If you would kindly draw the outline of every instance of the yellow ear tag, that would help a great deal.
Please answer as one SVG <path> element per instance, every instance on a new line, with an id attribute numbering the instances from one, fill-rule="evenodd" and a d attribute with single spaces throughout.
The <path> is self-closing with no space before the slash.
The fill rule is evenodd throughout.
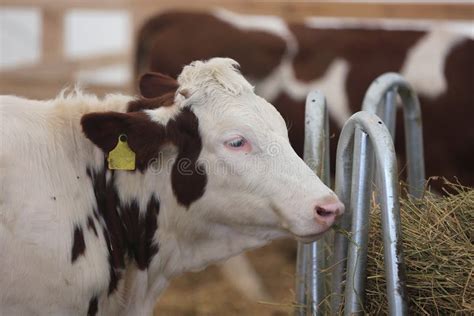
<path id="1" fill-rule="evenodd" d="M 108 168 L 111 170 L 135 170 L 136 158 L 136 154 L 132 151 L 128 145 L 127 140 L 127 135 L 121 134 L 118 138 L 118 142 L 116 146 L 113 150 L 109 152 L 107 160 L 108 160 Z"/>

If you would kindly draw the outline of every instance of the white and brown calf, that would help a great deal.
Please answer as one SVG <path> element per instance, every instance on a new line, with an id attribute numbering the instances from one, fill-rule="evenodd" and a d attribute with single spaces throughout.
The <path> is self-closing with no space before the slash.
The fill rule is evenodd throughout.
<path id="1" fill-rule="evenodd" d="M 142 99 L 111 94 L 103 99 L 77 92 L 48 101 L 34 101 L 6 95 L 0 99 L 1 138 L 0 149 L 0 315 L 151 315 L 157 298 L 172 277 L 186 271 L 197 269 L 284 236 L 295 236 L 304 240 L 313 240 L 326 231 L 344 209 L 334 193 L 321 182 L 291 148 L 285 123 L 274 107 L 256 95 L 250 85 L 236 69 L 236 63 L 229 59 L 216 58 L 206 62 L 195 62 L 184 68 L 177 81 L 159 74 L 146 74 L 141 81 Z M 122 134 L 126 135 L 129 146 L 136 154 L 136 171 L 108 170 L 106 159 Z"/>

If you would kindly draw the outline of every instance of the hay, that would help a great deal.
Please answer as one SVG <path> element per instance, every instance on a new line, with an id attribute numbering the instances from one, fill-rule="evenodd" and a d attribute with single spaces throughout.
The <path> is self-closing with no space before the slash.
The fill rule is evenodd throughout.
<path id="1" fill-rule="evenodd" d="M 401 199 L 401 211 L 402 231 L 407 278 L 407 287 L 410 315 L 474 315 L 474 238 L 473 234 L 474 220 L 474 189 L 451 183 L 448 191 L 454 193 L 448 193 L 443 197 L 427 192 L 422 200 L 408 199 Z M 387 301 L 385 293 L 385 284 L 382 241 L 380 224 L 380 209 L 376 207 L 372 212 L 369 237 L 369 253 L 367 275 L 366 313 L 373 315 L 387 314 Z"/>

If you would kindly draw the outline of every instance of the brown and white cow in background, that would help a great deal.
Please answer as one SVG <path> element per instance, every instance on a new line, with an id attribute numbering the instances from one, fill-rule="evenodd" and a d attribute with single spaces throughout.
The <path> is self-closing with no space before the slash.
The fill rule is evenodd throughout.
<path id="1" fill-rule="evenodd" d="M 291 148 L 284 120 L 271 104 L 255 94 L 252 87 L 235 68 L 237 64 L 230 59 L 216 58 L 206 62 L 195 62 L 184 68 L 177 81 L 157 73 L 145 75 L 140 82 L 145 99 L 110 94 L 103 99 L 77 92 L 47 101 L 35 101 L 9 96 L 0 97 L 0 189 L 0 315 L 151 315 L 157 298 L 171 278 L 185 271 L 201 269 L 209 264 L 262 245 L 276 238 L 293 235 L 304 240 L 314 240 L 329 228 L 343 208 L 334 193 L 321 182 Z M 109 170 L 106 157 L 116 145 L 122 134 L 136 157 L 136 170 Z"/>
<path id="2" fill-rule="evenodd" d="M 290 142 L 298 154 L 302 155 L 304 132 L 304 100 L 309 91 L 316 88 L 324 92 L 328 99 L 332 132 L 337 135 L 339 129 L 351 113 L 360 110 L 364 94 L 372 81 L 381 74 L 391 71 L 400 72 L 414 87 L 419 95 L 422 106 L 427 176 L 457 177 L 462 184 L 474 186 L 474 129 L 472 125 L 474 114 L 474 23 L 395 20 L 368 20 L 317 18 L 309 18 L 301 23 L 287 23 L 278 17 L 242 15 L 223 10 L 216 10 L 208 13 L 184 12 L 166 12 L 150 19 L 142 28 L 137 39 L 136 73 L 151 70 L 176 76 L 188 61 L 216 56 L 228 56 L 240 62 L 243 74 L 256 86 L 256 92 L 274 104 L 289 126 Z M 404 157 L 402 118 L 397 120 L 397 132 L 396 147 L 400 157 Z M 334 160 L 337 137 L 331 140 L 332 156 Z"/>

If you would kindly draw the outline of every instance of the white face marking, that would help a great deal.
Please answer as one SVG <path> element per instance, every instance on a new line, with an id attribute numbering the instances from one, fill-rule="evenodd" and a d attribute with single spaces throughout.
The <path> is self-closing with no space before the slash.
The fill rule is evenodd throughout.
<path id="1" fill-rule="evenodd" d="M 329 227 L 314 221 L 314 207 L 318 204 L 337 202 L 334 193 L 322 183 L 296 154 L 290 145 L 285 121 L 273 106 L 254 93 L 251 87 L 238 72 L 233 69 L 231 60 L 215 58 L 205 63 L 197 63 L 193 66 L 186 67 L 178 80 L 183 88 L 191 91 L 191 96 L 182 102 L 182 106 L 190 106 L 198 118 L 203 147 L 199 160 L 206 167 L 208 178 L 205 194 L 190 206 L 189 212 L 199 213 L 208 220 L 226 224 L 238 230 L 253 228 L 256 234 L 261 227 L 270 228 L 265 233 L 284 234 L 290 232 L 296 235 L 313 235 L 324 231 Z M 206 89 L 193 86 L 191 78 L 197 78 L 201 75 L 208 78 L 197 82 L 207 81 Z"/>

